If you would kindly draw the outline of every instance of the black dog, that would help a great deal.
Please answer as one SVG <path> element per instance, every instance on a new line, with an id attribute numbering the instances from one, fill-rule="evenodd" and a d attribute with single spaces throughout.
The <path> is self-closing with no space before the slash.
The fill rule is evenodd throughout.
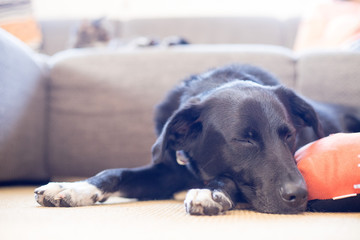
<path id="1" fill-rule="evenodd" d="M 215 215 L 230 209 L 240 202 L 247 202 L 254 210 L 269 213 L 297 213 L 305 210 L 307 203 L 307 189 L 303 178 L 297 168 L 293 155 L 296 149 L 302 145 L 335 132 L 349 132 L 360 131 L 360 121 L 354 109 L 332 105 L 327 105 L 304 100 L 291 90 L 280 85 L 274 76 L 261 69 L 246 65 L 233 65 L 209 71 L 189 78 L 169 93 L 164 102 L 159 105 L 156 112 L 156 127 L 158 138 L 152 149 L 153 163 L 148 166 L 131 169 L 114 169 L 106 170 L 84 181 L 71 183 L 50 183 L 35 190 L 35 197 L 38 203 L 44 206 L 58 206 L 63 207 L 88 205 L 104 201 L 110 196 L 118 196 L 142 199 L 158 199 L 171 198 L 175 192 L 190 188 L 185 200 L 186 211 L 191 214 Z"/>

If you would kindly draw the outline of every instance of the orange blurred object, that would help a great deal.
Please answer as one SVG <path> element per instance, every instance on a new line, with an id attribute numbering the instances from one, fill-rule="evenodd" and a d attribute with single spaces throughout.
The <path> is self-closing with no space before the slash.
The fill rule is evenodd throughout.
<path id="1" fill-rule="evenodd" d="M 16 20 L 10 21 L 5 21 L 0 23 L 0 27 L 2 28 L 30 46 L 35 47 L 34 45 L 39 44 L 37 43 L 41 42 L 42 35 L 37 23 L 33 17 L 29 16 L 27 17 L 17 18 Z"/>
<path id="2" fill-rule="evenodd" d="M 360 193 L 360 133 L 337 133 L 329 136 L 304 146 L 295 153 L 295 157 L 298 167 L 304 178 L 307 184 L 309 194 L 308 198 L 309 200 L 320 199 L 337 199 L 354 196 Z"/>

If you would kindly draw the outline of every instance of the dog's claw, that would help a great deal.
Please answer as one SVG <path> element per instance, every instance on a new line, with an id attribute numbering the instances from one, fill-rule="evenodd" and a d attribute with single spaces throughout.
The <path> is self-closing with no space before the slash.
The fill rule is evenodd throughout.
<path id="1" fill-rule="evenodd" d="M 35 188 L 34 193 L 38 195 L 43 195 L 45 191 L 46 190 L 42 190 L 36 189 Z"/>
<path id="2" fill-rule="evenodd" d="M 42 200 L 42 204 L 40 204 L 46 207 L 55 207 L 55 206 L 49 199 L 45 198 Z"/>

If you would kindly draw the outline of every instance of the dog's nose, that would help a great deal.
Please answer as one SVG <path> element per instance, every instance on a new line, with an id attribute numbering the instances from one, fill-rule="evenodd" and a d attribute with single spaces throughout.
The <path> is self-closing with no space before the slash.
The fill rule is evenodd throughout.
<path id="1" fill-rule="evenodd" d="M 308 194 L 306 186 L 302 181 L 298 181 L 300 182 L 286 182 L 280 189 L 280 195 L 283 201 L 287 203 L 290 206 L 295 207 L 303 205 L 307 200 L 307 196 Z"/>

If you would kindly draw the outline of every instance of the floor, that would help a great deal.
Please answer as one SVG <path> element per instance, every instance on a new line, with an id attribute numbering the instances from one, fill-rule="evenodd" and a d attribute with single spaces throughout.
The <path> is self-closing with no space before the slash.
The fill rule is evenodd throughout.
<path id="1" fill-rule="evenodd" d="M 143 202 L 114 199 L 107 203 L 88 207 L 68 208 L 48 208 L 39 206 L 35 201 L 33 195 L 33 187 L 0 187 L 0 239 L 4 240 L 13 239 L 87 239 L 106 239 L 110 238 L 119 239 L 127 237 L 131 239 L 194 239 L 198 238 L 205 239 L 234 239 L 234 235 L 238 239 L 320 239 L 360 239 L 360 213 L 305 213 L 297 215 L 279 215 L 263 214 L 250 211 L 234 210 L 220 216 L 190 216 L 185 213 L 182 200 L 148 201 Z"/>

